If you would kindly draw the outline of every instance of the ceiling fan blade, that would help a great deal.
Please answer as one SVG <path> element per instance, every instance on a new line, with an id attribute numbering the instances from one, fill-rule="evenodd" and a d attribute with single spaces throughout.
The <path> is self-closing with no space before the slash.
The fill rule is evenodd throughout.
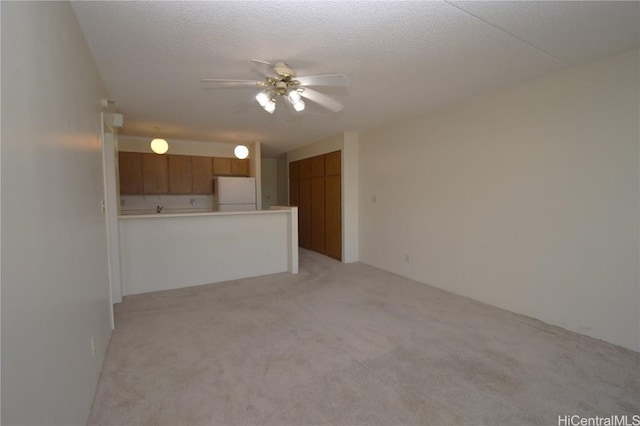
<path id="1" fill-rule="evenodd" d="M 304 77 L 296 77 L 296 80 L 299 81 L 302 86 L 348 86 L 348 81 L 345 75 L 341 74 L 331 74 L 329 75 L 306 76 Z"/>
<path id="2" fill-rule="evenodd" d="M 257 64 L 265 65 L 273 67 L 275 65 L 271 63 L 270 62 L 258 59 L 251 59 L 251 61 Z"/>
<path id="3" fill-rule="evenodd" d="M 244 86 L 253 87 L 258 86 L 261 82 L 254 80 L 246 80 L 224 79 L 202 79 L 200 83 L 211 84 L 223 87 L 240 87 Z"/>
<path id="4" fill-rule="evenodd" d="M 342 110 L 344 106 L 338 101 L 330 97 L 315 90 L 305 87 L 300 91 L 300 95 L 334 112 L 338 112 Z"/>

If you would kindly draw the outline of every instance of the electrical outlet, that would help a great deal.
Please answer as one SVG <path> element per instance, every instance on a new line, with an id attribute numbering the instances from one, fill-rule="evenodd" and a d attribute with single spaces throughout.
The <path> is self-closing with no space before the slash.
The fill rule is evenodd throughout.
<path id="1" fill-rule="evenodd" d="M 91 356 L 94 357 L 95 357 L 96 353 L 95 342 L 95 335 L 92 335 L 90 340 Z"/>
<path id="2" fill-rule="evenodd" d="M 377 199 L 378 198 L 374 195 L 373 194 L 371 201 L 373 202 L 371 203 L 376 203 Z"/>
<path id="3" fill-rule="evenodd" d="M 190 205 L 192 206 L 196 206 L 196 200 L 197 199 L 193 198 L 191 199 L 190 200 Z"/>
<path id="4" fill-rule="evenodd" d="M 405 262 L 405 263 L 409 263 L 410 261 L 410 257 L 407 253 L 404 258 Z"/>

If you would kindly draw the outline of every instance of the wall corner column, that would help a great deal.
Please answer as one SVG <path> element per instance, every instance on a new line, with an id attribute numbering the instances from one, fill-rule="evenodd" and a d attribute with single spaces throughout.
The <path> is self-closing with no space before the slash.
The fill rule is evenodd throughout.
<path id="1" fill-rule="evenodd" d="M 343 224 L 343 263 L 350 263 L 359 261 L 359 248 L 358 244 L 359 238 L 359 163 L 359 134 L 355 132 L 344 132 L 342 163 L 342 194 L 343 216 L 342 220 Z"/>
<path id="2" fill-rule="evenodd" d="M 257 210 L 262 210 L 262 182 L 261 175 L 262 177 L 261 166 L 261 147 L 260 142 L 256 142 L 253 144 L 248 146 L 249 150 L 250 168 L 250 176 L 255 177 L 256 181 L 256 206 Z"/>

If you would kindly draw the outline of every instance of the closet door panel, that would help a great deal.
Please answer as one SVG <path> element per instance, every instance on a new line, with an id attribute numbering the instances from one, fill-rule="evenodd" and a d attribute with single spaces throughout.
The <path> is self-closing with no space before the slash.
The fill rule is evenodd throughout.
<path id="1" fill-rule="evenodd" d="M 299 181 L 290 181 L 289 186 L 289 205 L 292 206 L 299 206 Z"/>
<path id="2" fill-rule="evenodd" d="M 325 186 L 324 177 L 316 177 L 311 179 L 311 246 L 312 250 L 325 254 Z"/>
<path id="3" fill-rule="evenodd" d="M 299 242 L 300 246 L 307 249 L 311 249 L 311 190 L 310 179 L 301 179 L 299 182 Z"/>
<path id="4" fill-rule="evenodd" d="M 311 177 L 311 158 L 308 158 L 298 161 L 299 165 L 299 178 L 302 179 L 307 179 Z"/>
<path id="5" fill-rule="evenodd" d="M 319 155 L 321 156 L 311 157 L 310 172 L 311 177 L 323 177 L 325 174 L 325 155 Z"/>
<path id="6" fill-rule="evenodd" d="M 325 154 L 325 175 L 341 175 L 341 151 L 336 151 L 331 153 Z"/>
<path id="7" fill-rule="evenodd" d="M 300 179 L 299 178 L 299 162 L 297 161 L 289 163 L 289 180 L 291 181 Z"/>

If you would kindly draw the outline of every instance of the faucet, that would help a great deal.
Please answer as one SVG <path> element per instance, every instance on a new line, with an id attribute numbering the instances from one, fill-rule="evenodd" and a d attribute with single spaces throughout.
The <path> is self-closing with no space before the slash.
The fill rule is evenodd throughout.
<path id="1" fill-rule="evenodd" d="M 162 209 L 165 207 L 158 205 L 157 205 L 156 209 L 156 213 L 161 213 Z"/>

